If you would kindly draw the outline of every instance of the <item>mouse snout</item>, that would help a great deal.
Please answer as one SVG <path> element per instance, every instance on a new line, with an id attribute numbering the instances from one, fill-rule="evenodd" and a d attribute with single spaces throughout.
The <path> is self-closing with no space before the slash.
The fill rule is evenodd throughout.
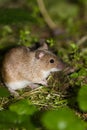
<path id="1" fill-rule="evenodd" d="M 59 62 L 57 66 L 58 69 L 63 70 L 65 66 L 62 62 Z"/>

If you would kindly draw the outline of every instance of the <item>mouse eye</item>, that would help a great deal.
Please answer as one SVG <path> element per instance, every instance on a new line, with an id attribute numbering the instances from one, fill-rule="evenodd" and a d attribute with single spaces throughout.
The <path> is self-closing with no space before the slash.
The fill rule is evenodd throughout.
<path id="1" fill-rule="evenodd" d="M 50 63 L 54 63 L 54 59 L 50 59 Z"/>

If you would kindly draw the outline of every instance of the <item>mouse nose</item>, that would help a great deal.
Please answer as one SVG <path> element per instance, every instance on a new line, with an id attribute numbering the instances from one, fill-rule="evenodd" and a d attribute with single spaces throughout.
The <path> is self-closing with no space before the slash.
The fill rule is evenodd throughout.
<path id="1" fill-rule="evenodd" d="M 61 70 L 63 70 L 65 67 L 64 62 L 63 64 L 60 60 L 60 62 L 58 62 L 57 68 Z"/>

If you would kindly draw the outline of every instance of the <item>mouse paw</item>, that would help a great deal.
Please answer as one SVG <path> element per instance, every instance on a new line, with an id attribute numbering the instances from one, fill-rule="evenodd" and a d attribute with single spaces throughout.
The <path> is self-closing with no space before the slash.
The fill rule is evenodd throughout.
<path id="1" fill-rule="evenodd" d="M 17 97 L 19 96 L 19 93 L 14 90 L 9 88 L 9 90 L 12 96 Z"/>
<path id="2" fill-rule="evenodd" d="M 45 80 L 40 81 L 42 82 L 38 82 L 41 84 L 47 86 L 47 81 Z"/>

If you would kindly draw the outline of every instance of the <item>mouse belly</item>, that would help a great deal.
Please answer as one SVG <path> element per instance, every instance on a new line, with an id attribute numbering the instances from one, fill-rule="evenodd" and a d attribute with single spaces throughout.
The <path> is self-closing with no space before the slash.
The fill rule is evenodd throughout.
<path id="1" fill-rule="evenodd" d="M 31 84 L 29 81 L 25 80 L 23 81 L 17 81 L 6 83 L 5 84 L 8 88 L 9 89 L 17 90 L 20 89 L 27 87 L 30 83 Z"/>
<path id="2" fill-rule="evenodd" d="M 19 96 L 18 92 L 15 91 L 18 90 L 19 90 L 28 86 L 33 89 L 38 87 L 38 85 L 36 84 L 34 84 L 28 81 L 24 80 L 25 81 L 18 81 L 7 83 L 5 83 L 5 84 L 10 92 L 11 92 L 11 94 L 15 96 Z"/>

